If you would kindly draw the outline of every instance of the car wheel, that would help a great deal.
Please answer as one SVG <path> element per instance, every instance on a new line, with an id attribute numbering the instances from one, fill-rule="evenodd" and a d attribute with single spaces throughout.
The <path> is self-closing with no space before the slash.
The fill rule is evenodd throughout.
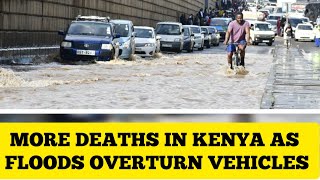
<path id="1" fill-rule="evenodd" d="M 267 43 L 268 46 L 272 46 L 272 43 Z"/>

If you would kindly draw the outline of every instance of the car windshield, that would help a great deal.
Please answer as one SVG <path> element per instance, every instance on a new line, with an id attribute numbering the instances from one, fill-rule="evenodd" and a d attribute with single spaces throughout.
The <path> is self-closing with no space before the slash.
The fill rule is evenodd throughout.
<path id="1" fill-rule="evenodd" d="M 156 29 L 156 33 L 158 34 L 167 35 L 178 35 L 182 34 L 180 32 L 180 27 L 179 25 L 169 24 L 159 24 Z"/>
<path id="2" fill-rule="evenodd" d="M 115 32 L 121 36 L 119 37 L 128 37 L 129 35 L 129 25 L 127 24 L 115 24 Z"/>
<path id="3" fill-rule="evenodd" d="M 314 29 L 310 26 L 300 25 L 298 27 L 299 30 L 312 30 Z"/>
<path id="4" fill-rule="evenodd" d="M 309 19 L 307 18 L 302 18 L 302 21 L 305 22 L 309 22 Z"/>
<path id="5" fill-rule="evenodd" d="M 269 23 L 274 26 L 278 25 L 277 24 L 277 21 L 266 21 Z"/>
<path id="6" fill-rule="evenodd" d="M 184 36 L 190 36 L 190 33 L 189 28 L 184 28 Z"/>
<path id="7" fill-rule="evenodd" d="M 268 19 L 273 20 L 278 20 L 280 18 L 281 20 L 281 17 L 279 16 L 269 16 Z"/>
<path id="8" fill-rule="evenodd" d="M 214 28 L 209 28 L 209 32 L 213 34 L 217 32 L 216 31 Z"/>
<path id="9" fill-rule="evenodd" d="M 292 27 L 296 27 L 298 24 L 303 23 L 302 19 L 289 19 L 289 23 L 290 23 Z"/>
<path id="10" fill-rule="evenodd" d="M 270 25 L 268 24 L 256 24 L 256 30 L 259 31 L 270 31 L 271 29 Z"/>
<path id="11" fill-rule="evenodd" d="M 111 31 L 111 26 L 108 24 L 99 23 L 91 22 L 77 22 L 71 24 L 68 30 L 68 34 L 71 35 L 83 35 L 102 36 L 111 36 L 112 32 Z"/>
<path id="12" fill-rule="evenodd" d="M 201 28 L 201 30 L 205 32 L 207 35 L 209 33 L 207 28 Z"/>
<path id="13" fill-rule="evenodd" d="M 136 36 L 138 38 L 154 38 L 154 34 L 152 30 L 150 29 L 145 29 L 135 28 Z"/>
<path id="14" fill-rule="evenodd" d="M 210 24 L 210 25 L 217 26 L 227 26 L 227 24 L 226 20 L 218 19 L 212 19 L 211 23 Z"/>
<path id="15" fill-rule="evenodd" d="M 197 34 L 201 33 L 200 28 L 196 27 L 191 27 L 191 29 L 192 33 L 196 34 L 197 32 Z"/>

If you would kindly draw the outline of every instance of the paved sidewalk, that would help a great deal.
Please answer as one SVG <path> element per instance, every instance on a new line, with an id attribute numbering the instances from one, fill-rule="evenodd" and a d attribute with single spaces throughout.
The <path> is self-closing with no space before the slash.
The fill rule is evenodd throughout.
<path id="1" fill-rule="evenodd" d="M 317 66 L 313 65 L 312 61 L 306 59 L 303 55 L 302 50 L 297 47 L 291 47 L 288 49 L 282 45 L 277 45 L 274 50 L 274 57 L 273 64 L 270 71 L 270 76 L 267 83 L 265 91 L 261 103 L 261 109 L 316 109 L 320 108 L 320 70 Z"/>

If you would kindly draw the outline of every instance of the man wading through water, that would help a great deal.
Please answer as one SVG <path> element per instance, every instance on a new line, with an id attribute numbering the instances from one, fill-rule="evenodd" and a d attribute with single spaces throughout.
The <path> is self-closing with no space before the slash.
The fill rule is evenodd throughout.
<path id="1" fill-rule="evenodd" d="M 236 50 L 236 45 L 232 44 L 228 44 L 228 42 L 233 43 L 239 43 L 238 47 L 240 51 L 241 61 L 240 65 L 244 67 L 245 67 L 245 60 L 244 62 L 245 56 L 245 50 L 247 45 L 250 45 L 250 24 L 246 21 L 243 20 L 243 14 L 241 13 L 237 13 L 236 18 L 236 20 L 232 21 L 229 25 L 226 35 L 225 39 L 224 44 L 227 45 L 228 59 L 228 64 L 231 69 L 233 69 L 232 64 L 232 58 L 233 54 Z"/>

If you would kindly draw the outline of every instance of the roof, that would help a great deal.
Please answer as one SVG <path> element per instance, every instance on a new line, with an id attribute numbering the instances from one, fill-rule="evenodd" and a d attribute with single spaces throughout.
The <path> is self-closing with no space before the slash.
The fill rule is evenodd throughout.
<path id="1" fill-rule="evenodd" d="M 133 25 L 132 21 L 128 20 L 114 19 L 109 22 L 117 23 L 121 23 L 119 24 L 124 23 L 132 23 Z"/>
<path id="2" fill-rule="evenodd" d="M 176 24 L 183 25 L 181 23 L 177 22 L 159 22 L 156 24 L 173 24 L 178 25 Z"/>
<path id="3" fill-rule="evenodd" d="M 154 28 L 153 27 L 143 26 L 134 26 L 134 28 L 141 29 L 148 29 L 153 30 Z"/>
<path id="4" fill-rule="evenodd" d="M 232 20 L 232 18 L 227 18 L 220 17 L 216 18 L 211 18 L 213 19 L 217 19 L 228 20 Z"/>
<path id="5" fill-rule="evenodd" d="M 313 25 L 309 23 L 300 23 L 296 26 L 312 26 L 313 28 Z"/>
<path id="6" fill-rule="evenodd" d="M 108 17 L 107 19 L 107 17 L 93 16 L 83 16 L 79 15 L 76 17 L 76 21 L 96 21 L 107 22 Z"/>
<path id="7" fill-rule="evenodd" d="M 250 23 L 261 24 L 269 24 L 271 23 L 260 21 L 254 21 Z"/>
<path id="8" fill-rule="evenodd" d="M 200 28 L 200 26 L 194 25 L 183 25 L 183 27 L 195 27 Z"/>
<path id="9" fill-rule="evenodd" d="M 213 26 L 201 26 L 201 28 L 216 28 Z"/>
<path id="10" fill-rule="evenodd" d="M 77 22 L 86 23 L 95 23 L 104 24 L 108 24 L 112 25 L 114 24 L 104 21 L 95 21 L 91 20 L 93 21 L 83 20 L 77 20 L 79 21 L 76 20 L 71 22 L 74 23 L 79 23 Z"/>
<path id="11" fill-rule="evenodd" d="M 269 14 L 269 16 L 283 16 L 285 14 L 283 13 L 272 13 L 274 14 Z"/>

